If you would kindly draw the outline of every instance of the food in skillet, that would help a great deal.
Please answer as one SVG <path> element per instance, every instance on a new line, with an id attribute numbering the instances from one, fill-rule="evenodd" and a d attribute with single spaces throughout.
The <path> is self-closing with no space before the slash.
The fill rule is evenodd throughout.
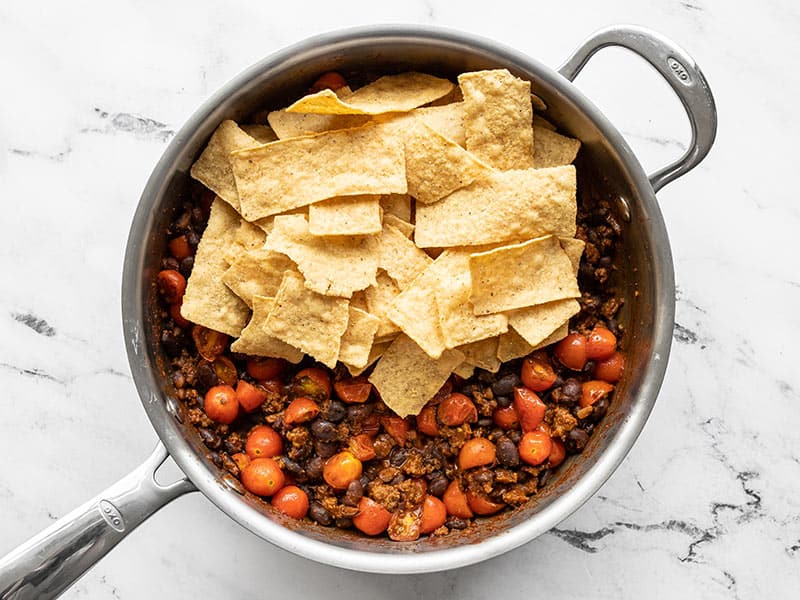
<path id="1" fill-rule="evenodd" d="M 568 455 L 581 452 L 607 409 L 625 362 L 617 348 L 619 299 L 610 283 L 618 225 L 604 203 L 577 204 L 574 161 L 580 142 L 556 133 L 552 125 L 532 113 L 530 84 L 500 70 L 461 74 L 459 84 L 416 72 L 383 77 L 352 92 L 338 74 L 326 74 L 307 97 L 268 115 L 269 126 L 222 123 L 193 167 L 192 175 L 200 183 L 175 219 L 158 284 L 165 307 L 161 343 L 170 360 L 177 395 L 215 463 L 238 477 L 246 489 L 289 516 L 405 541 L 467 528 L 473 519 L 527 503 Z"/>

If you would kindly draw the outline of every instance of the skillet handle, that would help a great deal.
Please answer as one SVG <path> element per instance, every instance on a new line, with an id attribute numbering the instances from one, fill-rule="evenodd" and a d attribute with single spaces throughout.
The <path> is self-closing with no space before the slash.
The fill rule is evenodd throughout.
<path id="1" fill-rule="evenodd" d="M 560 74 L 572 82 L 594 54 L 601 49 L 611 46 L 623 47 L 637 54 L 653 66 L 671 86 L 684 106 L 691 126 L 692 139 L 687 152 L 677 160 L 649 176 L 652 187 L 656 192 L 668 183 L 688 172 L 702 161 L 712 147 L 715 138 L 717 125 L 717 114 L 713 95 L 702 72 L 692 58 L 675 43 L 658 33 L 642 27 L 630 25 L 618 25 L 599 30 L 586 40 L 558 70 Z"/>
<path id="2" fill-rule="evenodd" d="M 172 500 L 196 489 L 188 479 L 182 479 L 167 486 L 161 486 L 155 480 L 155 473 L 169 455 L 161 442 L 147 460 L 132 472 L 92 499 L 63 517 L 39 534 L 0 559 L 0 600 L 49 600 L 57 597 L 141 523 Z"/>

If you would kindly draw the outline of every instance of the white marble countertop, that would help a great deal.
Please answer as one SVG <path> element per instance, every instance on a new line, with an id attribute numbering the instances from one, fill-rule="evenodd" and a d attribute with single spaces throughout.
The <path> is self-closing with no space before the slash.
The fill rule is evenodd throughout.
<path id="1" fill-rule="evenodd" d="M 61 3 L 5 2 L 0 7 L 0 69 L 5 83 L 0 100 L 0 224 L 0 378 L 3 413 L 0 426 L 0 556 L 129 471 L 146 457 L 157 440 L 132 386 L 123 344 L 119 304 L 121 266 L 130 220 L 147 177 L 174 132 L 205 98 L 239 71 L 269 53 L 312 34 L 351 25 L 387 22 L 432 23 L 478 33 L 522 50 L 555 67 L 591 30 L 622 21 L 653 27 L 682 44 L 702 67 L 717 98 L 720 126 L 715 149 L 700 167 L 658 194 L 672 242 L 679 290 L 674 350 L 659 401 L 639 441 L 622 466 L 590 502 L 553 531 L 511 553 L 471 568 L 423 576 L 382 576 L 347 572 L 319 565 L 270 546 L 241 528 L 197 493 L 174 502 L 145 523 L 67 593 L 65 598 L 250 598 L 288 593 L 293 597 L 368 598 L 483 598 L 502 590 L 503 597 L 724 598 L 789 597 L 800 589 L 800 377 L 798 362 L 800 275 L 793 245 L 800 223 L 794 180 L 800 123 L 788 99 L 800 92 L 800 76 L 789 60 L 800 52 L 800 13 L 793 0 L 735 3 L 720 0 L 538 3 L 423 0 L 389 3 L 164 2 L 94 1 Z M 650 171 L 684 151 L 689 132 L 678 103 L 654 72 L 623 51 L 610 50 L 599 55 L 577 82 L 624 133 Z"/>

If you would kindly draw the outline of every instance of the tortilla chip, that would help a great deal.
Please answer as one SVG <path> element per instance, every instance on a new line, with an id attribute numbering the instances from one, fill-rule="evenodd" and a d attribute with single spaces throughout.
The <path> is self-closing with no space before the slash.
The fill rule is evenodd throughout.
<path id="1" fill-rule="evenodd" d="M 266 248 L 287 255 L 294 261 L 305 278 L 305 287 L 322 295 L 333 296 L 351 297 L 354 291 L 361 290 L 375 283 L 375 277 L 380 256 L 380 246 L 375 236 L 341 236 L 322 238 L 310 234 L 308 221 L 301 215 L 284 215 L 275 218 L 273 230 L 267 237 Z"/>
<path id="2" fill-rule="evenodd" d="M 475 366 L 470 364 L 466 362 L 464 362 L 457 367 L 453 369 L 453 373 L 458 376 L 465 380 L 470 378 L 474 374 Z"/>
<path id="3" fill-rule="evenodd" d="M 579 140 L 561 135 L 553 131 L 540 127 L 534 126 L 534 164 L 536 168 L 543 168 L 552 167 L 570 164 L 574 161 L 580 148 L 581 144 Z"/>
<path id="4" fill-rule="evenodd" d="M 253 314 L 248 324 L 242 331 L 240 337 L 231 344 L 231 351 L 250 355 L 283 358 L 294 364 L 299 363 L 304 357 L 304 353 L 292 346 L 267 334 L 264 329 L 267 318 L 274 305 L 274 297 L 253 296 Z"/>
<path id="5" fill-rule="evenodd" d="M 379 361 L 369 379 L 379 393 L 383 402 L 397 414 L 402 417 L 412 414 L 416 415 L 446 382 L 452 371 L 464 361 L 464 356 L 459 350 L 447 350 L 437 359 L 432 359 L 409 336 L 401 335 L 389 347 Z"/>
<path id="6" fill-rule="evenodd" d="M 323 90 L 300 99 L 286 109 L 290 113 L 345 114 L 375 115 L 392 112 L 406 112 L 447 95 L 454 87 L 453 82 L 426 74 L 410 72 L 400 74 L 384 76 L 341 99 L 332 90 Z"/>
<path id="7" fill-rule="evenodd" d="M 537 128 L 541 128 L 548 129 L 556 132 L 557 128 L 552 122 L 538 114 L 533 114 L 533 121 L 534 131 L 535 133 Z M 536 142 L 534 138 L 534 148 Z"/>
<path id="8" fill-rule="evenodd" d="M 384 226 L 392 226 L 401 232 L 406 238 L 411 239 L 413 235 L 414 225 L 391 214 L 384 214 L 383 219 Z"/>
<path id="9" fill-rule="evenodd" d="M 333 198 L 310 205 L 308 222 L 310 234 L 318 236 L 361 235 L 379 233 L 382 229 L 381 207 L 379 201 L 380 195 L 356 195 Z"/>
<path id="10" fill-rule="evenodd" d="M 390 136 L 385 126 L 369 125 L 361 128 L 330 132 L 284 140 L 232 153 L 231 162 L 241 203 L 242 216 L 250 221 L 337 196 L 370 194 L 407 193 L 402 139 Z"/>
<path id="11" fill-rule="evenodd" d="M 524 338 L 511 327 L 509 327 L 508 331 L 499 337 L 497 349 L 497 357 L 499 361 L 506 362 L 528 355 L 534 350 L 534 347 L 527 343 Z"/>
<path id="12" fill-rule="evenodd" d="M 381 196 L 380 203 L 384 211 L 384 215 L 393 215 L 407 222 L 411 223 L 411 197 L 407 194 L 388 194 Z"/>
<path id="13" fill-rule="evenodd" d="M 464 355 L 466 363 L 496 374 L 500 367 L 500 361 L 497 356 L 498 352 L 498 342 L 507 334 L 504 334 L 499 337 L 491 338 L 467 344 L 458 348 Z"/>
<path id="14" fill-rule="evenodd" d="M 352 376 L 356 377 L 360 375 L 364 372 L 382 356 L 394 340 L 384 342 L 376 342 L 372 347 L 370 351 L 367 363 L 364 367 L 359 368 L 345 363 L 345 365 Z"/>
<path id="15" fill-rule="evenodd" d="M 580 262 L 585 246 L 585 242 L 575 238 L 559 237 L 559 243 L 567 255 L 572 265 L 574 274 L 577 276 L 580 264 Z"/>
<path id="16" fill-rule="evenodd" d="M 489 314 L 531 306 L 565 298 L 575 298 L 581 296 L 570 260 L 555 237 L 547 236 L 525 242 L 470 255 L 469 264 L 472 280 L 472 292 L 470 299 L 474 305 L 476 314 Z"/>
<path id="17" fill-rule="evenodd" d="M 401 290 L 406 289 L 433 261 L 425 252 L 420 249 L 398 229 L 390 225 L 385 225 L 379 238 L 380 250 L 380 258 L 379 267 L 384 270 L 391 278 L 395 280 Z"/>
<path id="18" fill-rule="evenodd" d="M 464 125 L 467 149 L 484 162 L 500 170 L 533 168 L 534 136 L 532 124 L 531 86 L 529 82 L 515 77 L 505 69 L 463 73 L 458 79 L 464 98 Z"/>
<path id="19" fill-rule="evenodd" d="M 236 295 L 252 308 L 254 296 L 275 297 L 281 282 L 285 271 L 294 268 L 294 262 L 283 254 L 264 249 L 258 249 L 240 253 L 228 269 L 222 276 L 222 281 Z"/>
<path id="20" fill-rule="evenodd" d="M 424 123 L 419 123 L 409 131 L 405 137 L 406 174 L 409 194 L 422 203 L 432 203 L 469 184 L 493 169 L 479 160 L 456 143 L 444 137 Z"/>
<path id="21" fill-rule="evenodd" d="M 366 299 L 365 291 L 356 291 L 352 296 L 350 300 L 350 306 L 354 308 L 358 308 L 366 312 L 369 312 L 369 310 Z"/>
<path id="22" fill-rule="evenodd" d="M 269 126 L 261 124 L 245 124 L 240 126 L 242 130 L 254 139 L 260 144 L 264 144 L 276 141 L 279 139 L 274 130 Z"/>
<path id="23" fill-rule="evenodd" d="M 193 269 L 188 281 L 180 313 L 185 319 L 237 338 L 249 319 L 250 311 L 247 305 L 222 282 L 222 276 L 228 267 L 224 257 L 226 248 L 233 244 L 240 218 L 233 208 L 218 197 L 212 204 L 208 223 L 198 246 Z"/>
<path id="24" fill-rule="evenodd" d="M 531 92 L 531 103 L 533 108 L 538 111 L 543 112 L 547 111 L 548 107 L 542 98 L 535 94 Z"/>
<path id="25" fill-rule="evenodd" d="M 508 322 L 521 337 L 532 346 L 536 346 L 540 344 L 564 324 L 568 323 L 569 319 L 580 311 L 580 305 L 575 299 L 563 299 L 508 312 Z"/>
<path id="26" fill-rule="evenodd" d="M 574 165 L 543 169 L 531 169 L 516 171 L 494 172 L 453 193 L 434 204 L 418 205 L 416 210 L 415 241 L 419 247 L 441 247 L 518 241 L 553 234 L 572 237 L 576 230 L 576 179 Z"/>
<path id="27" fill-rule="evenodd" d="M 391 321 L 387 316 L 390 307 L 396 298 L 400 293 L 400 289 L 392 278 L 385 272 L 379 270 L 376 276 L 376 283 L 368 288 L 364 292 L 369 312 L 380 319 L 380 323 L 375 336 L 377 340 L 384 340 L 390 336 L 394 336 L 400 332 L 400 328 Z"/>
<path id="28" fill-rule="evenodd" d="M 232 120 L 225 120 L 218 127 L 211 137 L 203 152 L 191 168 L 190 173 L 193 178 L 202 183 L 239 212 L 240 202 L 229 156 L 232 151 L 258 146 L 258 142 L 244 131 Z"/>
<path id="29" fill-rule="evenodd" d="M 465 132 L 463 123 L 464 111 L 463 101 L 441 106 L 432 106 L 419 108 L 412 112 L 414 118 L 423 122 L 446 138 L 452 140 L 464 148 L 466 144 Z"/>
<path id="30" fill-rule="evenodd" d="M 274 307 L 269 314 L 264 327 L 267 333 L 303 351 L 330 368 L 335 368 L 341 345 L 341 339 L 345 332 L 349 318 L 349 304 L 346 299 L 320 295 L 307 288 L 302 276 L 292 271 L 287 271 L 275 298 Z"/>
<path id="31" fill-rule="evenodd" d="M 290 113 L 283 110 L 279 110 L 268 113 L 268 121 L 279 139 L 284 139 L 320 133 L 322 132 L 360 127 L 368 123 L 371 117 L 363 115 L 328 115 L 297 113 Z"/>
<path id="32" fill-rule="evenodd" d="M 341 340 L 338 360 L 348 365 L 358 368 L 366 367 L 368 363 L 373 341 L 381 319 L 369 313 L 354 307 L 350 306 L 349 311 L 349 319 L 347 328 Z"/>
<path id="33" fill-rule="evenodd" d="M 262 248 L 266 239 L 266 232 L 259 226 L 249 222 L 242 220 L 234 238 L 234 243 L 247 250 L 253 249 Z"/>
<path id="34" fill-rule="evenodd" d="M 569 334 L 569 323 L 565 323 L 544 340 L 535 346 L 534 345 L 533 351 L 550 345 L 559 341 L 565 337 Z"/>

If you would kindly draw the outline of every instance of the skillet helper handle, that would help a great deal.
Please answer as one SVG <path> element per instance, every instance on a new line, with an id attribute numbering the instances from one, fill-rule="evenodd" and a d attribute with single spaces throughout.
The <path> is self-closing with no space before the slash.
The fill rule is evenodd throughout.
<path id="1" fill-rule="evenodd" d="M 60 519 L 36 536 L 0 559 L 0 600 L 49 600 L 59 596 L 118 543 L 147 518 L 175 498 L 196 489 L 190 481 L 183 479 L 164 487 L 155 481 L 155 473 L 168 456 L 166 448 L 160 442 L 155 450 L 143 464 L 100 494 Z"/>
<path id="2" fill-rule="evenodd" d="M 670 85 L 684 106 L 691 126 L 691 142 L 686 153 L 676 161 L 648 176 L 655 192 L 659 191 L 663 186 L 688 172 L 700 163 L 712 147 L 717 130 L 717 114 L 713 95 L 702 72 L 692 58 L 675 43 L 658 33 L 645 28 L 631 25 L 618 25 L 597 31 L 578 48 L 575 52 L 558 70 L 560 74 L 572 82 L 594 54 L 601 49 L 611 46 L 623 47 L 639 55 L 655 68 Z"/>

